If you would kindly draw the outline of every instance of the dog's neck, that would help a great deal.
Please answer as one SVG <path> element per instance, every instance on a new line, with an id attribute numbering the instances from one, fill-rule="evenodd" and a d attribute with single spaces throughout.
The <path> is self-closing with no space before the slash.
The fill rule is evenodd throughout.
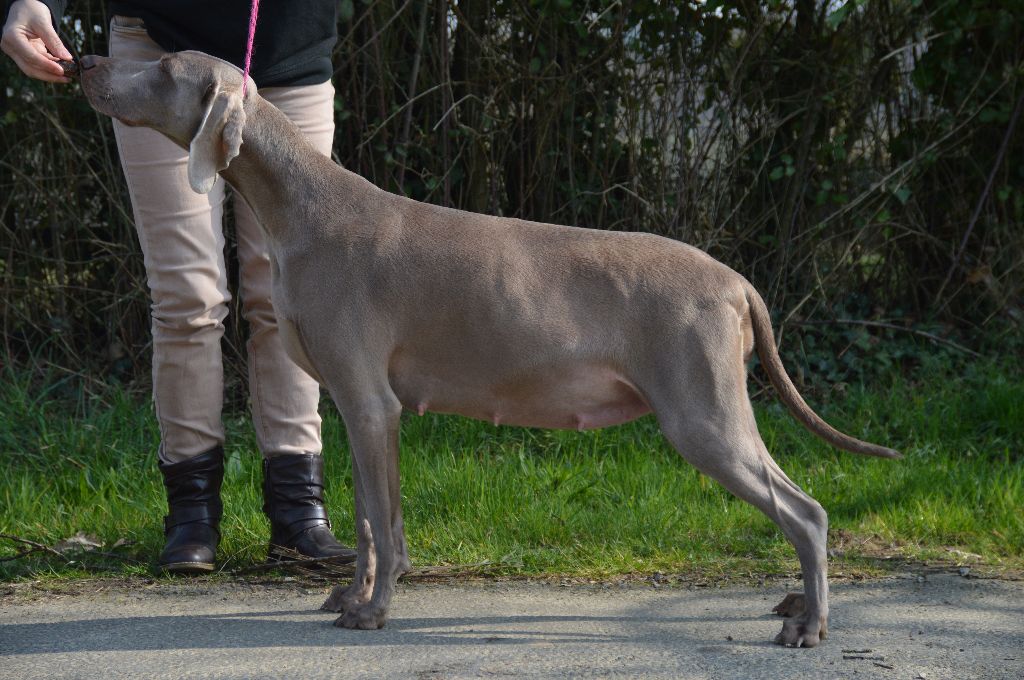
<path id="1" fill-rule="evenodd" d="M 298 129 L 282 112 L 262 98 L 250 93 L 245 102 L 246 119 L 240 153 L 221 174 L 246 200 L 274 245 L 308 240 L 311 231 L 324 222 L 327 216 L 315 213 L 339 199 L 352 204 L 376 188 L 354 173 L 349 172 L 315 150 Z M 302 195 L 296 195 L 296 187 L 301 187 Z"/>

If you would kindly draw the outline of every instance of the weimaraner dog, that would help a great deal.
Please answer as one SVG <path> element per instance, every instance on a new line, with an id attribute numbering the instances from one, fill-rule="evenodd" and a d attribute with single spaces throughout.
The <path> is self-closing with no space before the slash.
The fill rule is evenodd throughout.
<path id="1" fill-rule="evenodd" d="M 783 402 L 800 422 L 831 445 L 868 456 L 899 457 L 896 451 L 852 438 L 830 427 L 805 404 L 781 364 L 764 301 L 743 277 L 694 247 L 654 235 L 573 228 L 470 213 L 422 203 L 385 192 L 314 151 L 285 116 L 259 96 L 251 79 L 243 95 L 243 75 L 235 66 L 198 52 L 179 52 L 149 63 L 88 56 L 80 62 L 83 89 L 93 107 L 130 125 L 150 126 L 190 151 L 188 177 L 196 192 L 209 191 L 218 172 L 248 201 L 267 234 L 272 262 L 274 304 L 289 356 L 328 389 L 346 424 L 353 461 L 358 557 L 354 582 L 334 589 L 323 608 L 342 613 L 335 625 L 368 629 L 383 627 L 398 577 L 409 568 L 400 503 L 398 460 L 399 424 L 402 411 L 453 413 L 502 424 L 579 430 L 621 424 L 653 411 L 667 440 L 693 465 L 769 516 L 797 549 L 805 585 L 805 610 L 785 621 L 776 643 L 812 647 L 827 633 L 826 512 L 779 469 L 760 438 L 746 388 L 746 362 L 754 347 Z"/>

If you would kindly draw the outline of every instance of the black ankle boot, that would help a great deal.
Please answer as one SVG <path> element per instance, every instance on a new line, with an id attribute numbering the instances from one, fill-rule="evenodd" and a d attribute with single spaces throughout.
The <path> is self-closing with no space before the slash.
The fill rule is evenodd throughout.
<path id="1" fill-rule="evenodd" d="M 159 568 L 170 572 L 185 573 L 199 573 L 213 571 L 215 563 L 215 554 L 220 536 L 218 528 L 222 512 L 220 492 L 224 468 L 222 447 L 218 447 L 183 462 L 169 464 L 160 461 L 159 465 L 167 492 L 169 511 L 164 520 L 166 544 L 159 558 Z"/>
<path id="2" fill-rule="evenodd" d="M 264 460 L 264 512 L 270 521 L 271 533 L 268 560 L 283 561 L 295 559 L 294 552 L 309 558 L 334 558 L 338 564 L 355 561 L 355 551 L 340 544 L 331 532 L 331 527 L 323 502 L 323 460 L 320 454 L 288 454 L 275 455 Z"/>

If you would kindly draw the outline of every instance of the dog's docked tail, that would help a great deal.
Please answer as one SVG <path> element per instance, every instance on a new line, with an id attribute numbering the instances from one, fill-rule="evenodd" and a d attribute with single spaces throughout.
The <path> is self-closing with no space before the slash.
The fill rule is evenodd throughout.
<path id="1" fill-rule="evenodd" d="M 901 454 L 894 450 L 854 438 L 839 431 L 827 423 L 808 406 L 789 377 L 781 361 L 774 339 L 769 313 L 763 300 L 753 287 L 747 284 L 747 299 L 750 311 L 755 344 L 760 360 L 769 376 L 771 382 L 782 400 L 796 419 L 800 421 L 806 428 L 833 446 L 848 451 L 860 454 L 888 458 L 901 458 Z"/>

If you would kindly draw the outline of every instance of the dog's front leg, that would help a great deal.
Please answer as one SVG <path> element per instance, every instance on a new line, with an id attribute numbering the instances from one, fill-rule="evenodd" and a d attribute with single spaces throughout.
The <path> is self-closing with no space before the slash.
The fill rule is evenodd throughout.
<path id="1" fill-rule="evenodd" d="M 399 495 L 398 489 L 391 490 L 391 483 L 397 484 L 398 437 L 401 407 L 397 399 L 389 392 L 384 396 L 351 405 L 338 404 L 347 428 L 358 488 L 356 492 L 364 517 L 362 521 L 363 528 L 357 528 L 361 535 L 368 524 L 371 539 L 367 549 L 366 575 L 362 578 L 373 588 L 369 601 L 360 603 L 356 597 L 335 624 L 347 628 L 376 629 L 384 625 L 397 578 L 405 566 L 399 558 L 399 546 L 404 544 L 404 538 L 394 536 L 399 509 L 392 500 Z"/>
<path id="2" fill-rule="evenodd" d="M 355 509 L 355 527 L 357 539 L 357 557 L 355 571 L 352 581 L 348 586 L 336 585 L 320 609 L 335 612 L 344 612 L 367 603 L 372 595 L 376 564 L 376 554 L 369 523 L 366 516 L 359 470 L 354 454 L 352 458 L 353 478 L 353 490 Z M 334 623 L 341 626 L 341 616 Z"/>
<path id="3" fill-rule="evenodd" d="M 388 457 L 388 473 L 390 496 L 390 506 L 392 522 L 392 536 L 395 543 L 396 579 L 411 570 L 411 560 L 409 559 L 401 507 L 398 446 L 396 429 L 396 443 L 394 449 L 394 455 Z"/>

